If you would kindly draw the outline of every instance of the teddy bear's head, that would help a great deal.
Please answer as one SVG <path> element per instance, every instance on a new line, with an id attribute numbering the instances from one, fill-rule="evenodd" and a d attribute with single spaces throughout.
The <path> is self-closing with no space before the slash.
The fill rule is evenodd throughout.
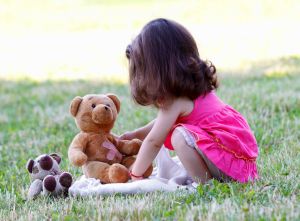
<path id="1" fill-rule="evenodd" d="M 70 106 L 70 112 L 75 119 L 77 127 L 82 131 L 87 132 L 95 132 L 97 133 L 101 131 L 110 132 L 114 125 L 114 123 L 120 110 L 120 102 L 117 96 L 113 94 L 90 94 L 83 97 L 78 96 L 73 99 Z"/>
<path id="2" fill-rule="evenodd" d="M 58 173 L 59 171 L 59 164 L 61 160 L 61 157 L 57 154 L 54 153 L 49 155 L 45 154 L 38 156 L 35 160 L 29 159 L 27 163 L 27 169 L 31 176 L 32 180 L 34 180 L 38 179 L 42 180 L 48 175 L 53 175 Z"/>

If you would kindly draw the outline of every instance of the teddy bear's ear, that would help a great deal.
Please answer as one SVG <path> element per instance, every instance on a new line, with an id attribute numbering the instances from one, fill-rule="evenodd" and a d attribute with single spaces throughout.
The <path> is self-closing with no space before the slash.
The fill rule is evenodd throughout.
<path id="1" fill-rule="evenodd" d="M 27 162 L 26 167 L 30 174 L 31 173 L 32 173 L 34 162 L 32 159 L 29 159 Z"/>
<path id="2" fill-rule="evenodd" d="M 76 116 L 80 105 L 83 99 L 82 97 L 76 96 L 72 101 L 70 107 L 70 112 L 73 117 L 75 117 Z"/>
<path id="3" fill-rule="evenodd" d="M 106 96 L 110 98 L 114 103 L 116 107 L 118 114 L 120 111 L 120 101 L 118 97 L 116 95 L 112 94 L 106 94 Z"/>
<path id="4" fill-rule="evenodd" d="M 61 161 L 61 158 L 58 154 L 54 153 L 50 154 L 51 157 L 55 160 L 55 162 L 56 160 L 59 165 Z"/>

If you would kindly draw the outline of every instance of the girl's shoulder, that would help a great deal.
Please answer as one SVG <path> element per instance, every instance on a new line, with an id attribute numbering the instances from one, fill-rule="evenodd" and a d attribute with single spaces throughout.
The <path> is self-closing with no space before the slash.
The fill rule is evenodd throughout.
<path id="1" fill-rule="evenodd" d="M 203 119 L 218 112 L 222 110 L 226 105 L 215 93 L 216 92 L 212 91 L 208 93 L 207 94 L 198 96 L 195 100 L 183 99 L 179 100 L 182 110 L 180 117 L 180 120 L 186 120 Z"/>
<path id="2" fill-rule="evenodd" d="M 179 110 L 179 117 L 182 117 L 187 116 L 193 111 L 194 107 L 194 101 L 186 97 L 178 97 L 180 98 L 176 98 L 173 102 L 172 108 L 177 108 L 175 109 Z"/>
<path id="3" fill-rule="evenodd" d="M 226 106 L 226 105 L 222 100 L 218 98 L 214 91 L 210 91 L 212 92 L 202 95 L 198 96 L 195 100 L 192 100 L 187 97 L 183 97 L 175 98 L 172 102 L 167 105 L 166 109 L 168 113 L 172 113 L 174 112 L 178 113 L 179 120 L 180 119 L 185 119 L 204 118 L 217 112 L 218 112 Z"/>

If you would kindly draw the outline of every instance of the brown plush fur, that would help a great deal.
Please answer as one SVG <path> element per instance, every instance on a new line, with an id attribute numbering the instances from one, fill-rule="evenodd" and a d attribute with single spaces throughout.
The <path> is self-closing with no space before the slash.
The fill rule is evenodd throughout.
<path id="1" fill-rule="evenodd" d="M 128 140 L 118 140 L 110 133 L 118 114 L 120 110 L 120 102 L 117 96 L 112 94 L 102 95 L 89 94 L 83 97 L 75 97 L 71 103 L 70 108 L 70 112 L 75 119 L 77 127 L 81 130 L 74 138 L 69 148 L 68 155 L 69 159 L 73 165 L 82 167 L 85 176 L 99 179 L 104 183 L 123 183 L 129 181 L 129 170 L 135 160 L 134 154 L 135 156 L 138 152 L 142 142 L 138 139 Z M 110 150 L 106 146 L 107 143 L 112 144 L 122 154 L 116 154 L 114 158 L 108 157 Z M 153 168 L 150 166 L 143 176 L 145 177 L 150 176 Z"/>

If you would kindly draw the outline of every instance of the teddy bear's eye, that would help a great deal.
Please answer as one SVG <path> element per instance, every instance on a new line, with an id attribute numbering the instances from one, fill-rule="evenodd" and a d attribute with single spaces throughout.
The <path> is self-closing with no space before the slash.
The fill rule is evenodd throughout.
<path id="1" fill-rule="evenodd" d="M 94 108 L 97 106 L 94 104 L 92 104 L 91 107 Z"/>
<path id="2" fill-rule="evenodd" d="M 106 104 L 107 107 L 110 107 L 110 104 Z"/>

